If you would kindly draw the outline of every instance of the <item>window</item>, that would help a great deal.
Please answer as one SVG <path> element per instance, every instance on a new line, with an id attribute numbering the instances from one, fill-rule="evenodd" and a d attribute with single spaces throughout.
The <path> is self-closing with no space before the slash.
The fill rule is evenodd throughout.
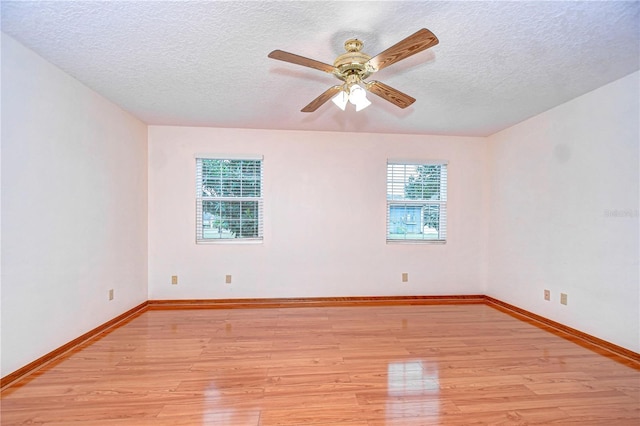
<path id="1" fill-rule="evenodd" d="M 263 234 L 262 158 L 197 158 L 196 201 L 196 241 L 200 243 L 205 242 L 246 240 L 251 241 L 262 241 Z"/>
<path id="2" fill-rule="evenodd" d="M 447 166 L 445 161 L 418 161 L 388 160 L 387 165 L 387 241 L 420 242 L 446 242 Z"/>

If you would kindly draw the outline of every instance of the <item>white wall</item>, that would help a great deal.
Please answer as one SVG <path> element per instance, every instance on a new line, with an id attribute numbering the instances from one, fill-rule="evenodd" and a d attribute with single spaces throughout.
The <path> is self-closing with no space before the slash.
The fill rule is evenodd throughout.
<path id="1" fill-rule="evenodd" d="M 320 297 L 329 296 L 483 294 L 485 212 L 482 190 L 484 180 L 486 147 L 483 138 L 224 129 L 150 126 L 149 134 L 149 299 Z M 195 153 L 264 155 L 265 236 L 263 244 L 195 244 Z M 386 203 L 386 158 L 449 159 L 449 202 L 448 241 L 445 245 L 385 244 Z M 234 276 L 232 285 L 224 285 L 225 273 Z M 179 285 L 170 285 L 170 275 L 179 275 Z M 409 272 L 409 283 L 401 283 L 401 272 Z"/>
<path id="2" fill-rule="evenodd" d="M 4 34 L 2 38 L 2 79 L 1 328 L 2 348 L 1 377 L 148 299 L 479 294 L 484 293 L 639 352 L 638 151 L 639 139 L 638 72 L 495 135 L 487 138 L 193 128 L 154 126 L 146 126 Z M 265 241 L 261 244 L 195 244 L 195 153 L 265 155 Z M 385 244 L 385 166 L 387 157 L 449 160 L 449 232 L 447 245 Z M 559 292 L 569 293 L 569 305 L 559 305 Z M 552 290 L 552 302 L 541 300 L 544 288 Z M 224 274 L 233 274 L 233 285 L 224 285 Z M 409 272 L 409 283 L 400 283 L 401 272 Z M 179 275 L 179 285 L 170 285 L 170 275 Z M 106 300 L 110 288 L 115 289 L 115 301 Z"/>
<path id="3" fill-rule="evenodd" d="M 490 204 L 488 294 L 502 300 L 626 348 L 640 352 L 639 208 L 639 116 L 639 76 L 637 72 L 501 132 L 489 138 L 489 170 Z M 552 302 L 543 301 L 543 289 L 552 290 Z M 568 294 L 568 306 L 559 304 L 561 291 Z"/>
<path id="4" fill-rule="evenodd" d="M 147 126 L 120 109 L 6 35 L 2 34 L 2 331 L 2 352 L 1 375 L 4 376 L 146 300 L 147 296 Z M 108 301 L 108 289 L 115 289 L 115 300 Z"/>

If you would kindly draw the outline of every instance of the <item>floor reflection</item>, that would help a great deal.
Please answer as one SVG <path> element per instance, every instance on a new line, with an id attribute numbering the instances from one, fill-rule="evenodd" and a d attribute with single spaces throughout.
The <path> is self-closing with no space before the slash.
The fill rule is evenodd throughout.
<path id="1" fill-rule="evenodd" d="M 204 406 L 202 412 L 202 425 L 251 425 L 256 424 L 256 419 L 259 418 L 260 412 L 258 409 L 248 407 L 244 409 L 239 409 L 231 404 L 226 404 L 224 399 L 234 399 L 232 398 L 225 398 L 224 394 L 214 383 L 210 383 L 206 390 L 203 391 L 204 401 Z"/>
<path id="2" fill-rule="evenodd" d="M 387 388 L 388 396 L 386 407 L 387 418 L 394 419 L 401 417 L 417 417 L 434 418 L 438 417 L 440 411 L 439 388 L 439 372 L 437 363 L 417 360 L 394 362 L 388 364 L 388 379 Z"/>

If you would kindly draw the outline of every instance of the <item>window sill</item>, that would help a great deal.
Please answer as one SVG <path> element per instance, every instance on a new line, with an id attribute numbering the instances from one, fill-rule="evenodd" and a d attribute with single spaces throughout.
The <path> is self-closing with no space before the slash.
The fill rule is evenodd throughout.
<path id="1" fill-rule="evenodd" d="M 251 245 L 262 244 L 264 239 L 211 239 L 209 240 L 197 240 L 196 243 L 198 245 L 214 245 L 219 244 L 224 245 L 235 244 L 244 245 L 246 244 Z"/>
<path id="2" fill-rule="evenodd" d="M 442 245 L 446 244 L 446 240 L 428 240 L 406 239 L 387 239 L 386 242 L 388 244 L 415 244 L 419 245 L 423 244 L 432 245 Z"/>

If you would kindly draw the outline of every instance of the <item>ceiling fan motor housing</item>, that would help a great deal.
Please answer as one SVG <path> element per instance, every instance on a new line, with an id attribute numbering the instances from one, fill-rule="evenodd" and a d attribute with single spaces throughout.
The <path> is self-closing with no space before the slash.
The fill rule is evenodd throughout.
<path id="1" fill-rule="evenodd" d="M 367 63 L 372 57 L 361 51 L 363 44 L 360 40 L 354 39 L 350 39 L 345 42 L 344 46 L 347 52 L 341 55 L 335 60 L 334 65 L 339 71 L 334 75 L 345 82 L 349 76 L 356 75 L 359 80 L 367 78 L 373 71 L 370 66 L 367 66 Z"/>

